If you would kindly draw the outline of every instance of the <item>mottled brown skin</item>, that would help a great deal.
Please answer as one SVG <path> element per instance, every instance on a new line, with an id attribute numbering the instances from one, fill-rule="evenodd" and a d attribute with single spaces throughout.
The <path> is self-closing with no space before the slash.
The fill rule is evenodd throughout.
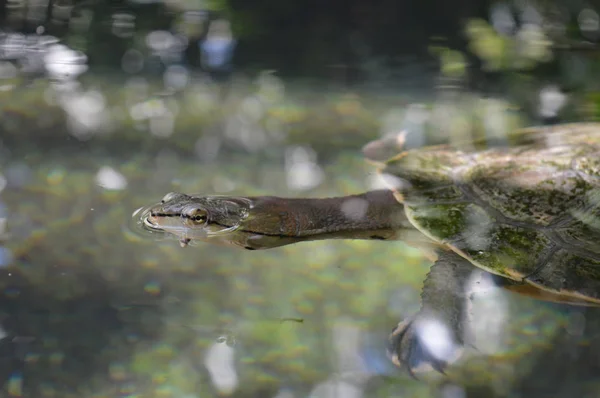
<path id="1" fill-rule="evenodd" d="M 249 250 L 266 249 L 304 241 L 331 239 L 363 239 L 386 240 L 398 239 L 398 234 L 405 230 L 414 230 L 406 218 L 402 207 L 389 190 L 381 190 L 343 197 L 314 199 L 306 198 L 283 198 L 271 196 L 238 198 L 234 197 L 198 197 L 177 193 L 171 193 L 166 196 L 162 203 L 151 208 L 146 221 L 147 225 L 177 234 L 181 240 L 204 240 L 211 243 L 224 243 L 242 247 Z M 201 210 L 207 217 L 195 225 L 191 222 L 182 229 L 174 231 L 165 226 L 165 219 L 184 220 L 186 213 Z M 237 226 L 234 232 L 222 235 L 210 235 L 203 234 L 208 227 L 216 231 Z"/>
<path id="2" fill-rule="evenodd" d="M 389 158 L 403 141 L 403 136 L 386 138 L 366 146 L 364 152 L 367 158 L 379 165 L 382 173 L 391 175 L 398 183 L 385 190 L 344 197 L 319 199 L 295 199 L 271 197 L 194 197 L 182 194 L 169 194 L 161 204 L 151 209 L 145 223 L 148 227 L 176 234 L 184 244 L 192 240 L 231 244 L 249 249 L 265 249 L 306 241 L 324 239 L 362 239 L 403 240 L 432 251 L 435 263 L 425 281 L 422 293 L 422 308 L 418 313 L 400 323 L 390 337 L 390 355 L 394 363 L 405 367 L 411 373 L 425 365 L 442 372 L 455 358 L 432 351 L 419 331 L 422 325 L 432 321 L 444 325 L 457 346 L 462 346 L 466 339 L 465 323 L 468 283 L 475 266 L 496 275 L 499 283 L 513 291 L 544 300 L 570 304 L 600 306 L 600 125 L 591 123 L 528 129 L 508 136 L 510 146 L 481 150 L 482 143 L 457 144 L 406 151 Z M 189 223 L 189 212 L 205 215 L 197 224 Z"/>

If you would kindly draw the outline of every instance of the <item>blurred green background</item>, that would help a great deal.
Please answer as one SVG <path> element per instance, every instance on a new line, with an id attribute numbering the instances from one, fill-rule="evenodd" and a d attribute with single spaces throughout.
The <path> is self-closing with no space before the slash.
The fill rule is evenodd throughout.
<path id="1" fill-rule="evenodd" d="M 266 251 L 249 252 L 200 244 L 181 250 L 176 240 L 142 233 L 132 215 L 137 208 L 159 201 L 168 191 L 207 194 L 305 196 L 312 197 L 354 194 L 380 185 L 372 169 L 360 158 L 360 148 L 366 141 L 403 130 L 410 131 L 407 147 L 476 138 L 502 142 L 516 127 L 598 119 L 600 108 L 598 39 L 600 35 L 599 3 L 590 1 L 260 1 L 84 1 L 4 0 L 0 8 L 0 397 L 328 397 L 596 397 L 600 392 L 600 312 L 539 302 L 496 290 L 473 297 L 476 343 L 442 378 L 429 375 L 415 381 L 391 364 L 385 353 L 386 337 L 398 321 L 418 310 L 421 284 L 431 264 L 420 252 L 401 243 L 351 241 L 307 243 Z"/>

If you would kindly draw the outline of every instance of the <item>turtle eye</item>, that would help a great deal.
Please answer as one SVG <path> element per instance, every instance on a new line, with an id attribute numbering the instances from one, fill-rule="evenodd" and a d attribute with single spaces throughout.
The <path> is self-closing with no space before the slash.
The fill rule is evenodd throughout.
<path id="1" fill-rule="evenodd" d="M 204 209 L 198 208 L 193 208 L 186 212 L 185 215 L 186 222 L 191 225 L 196 226 L 201 224 L 205 224 L 207 220 L 207 213 Z"/>

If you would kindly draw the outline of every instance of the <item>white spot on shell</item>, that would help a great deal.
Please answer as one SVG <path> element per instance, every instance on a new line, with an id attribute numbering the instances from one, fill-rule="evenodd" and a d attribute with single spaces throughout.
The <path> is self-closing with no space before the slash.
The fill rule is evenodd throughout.
<path id="1" fill-rule="evenodd" d="M 492 225 L 491 220 L 487 213 L 480 211 L 468 211 L 466 219 L 467 224 L 465 232 L 463 234 L 465 241 L 468 247 L 473 250 L 487 250 L 491 243 L 490 230 Z"/>

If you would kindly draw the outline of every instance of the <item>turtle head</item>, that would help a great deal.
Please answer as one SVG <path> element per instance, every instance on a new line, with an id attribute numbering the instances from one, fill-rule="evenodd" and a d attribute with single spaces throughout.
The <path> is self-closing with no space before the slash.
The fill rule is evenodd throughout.
<path id="1" fill-rule="evenodd" d="M 244 231 L 240 229 L 247 218 L 252 207 L 251 200 L 242 197 L 194 196 L 175 192 L 171 192 L 164 196 L 161 202 L 147 209 L 142 215 L 142 220 L 145 227 L 151 230 L 169 233 L 179 238 L 181 245 L 185 246 L 192 241 L 210 241 L 214 243 L 220 243 L 239 244 Z"/>

